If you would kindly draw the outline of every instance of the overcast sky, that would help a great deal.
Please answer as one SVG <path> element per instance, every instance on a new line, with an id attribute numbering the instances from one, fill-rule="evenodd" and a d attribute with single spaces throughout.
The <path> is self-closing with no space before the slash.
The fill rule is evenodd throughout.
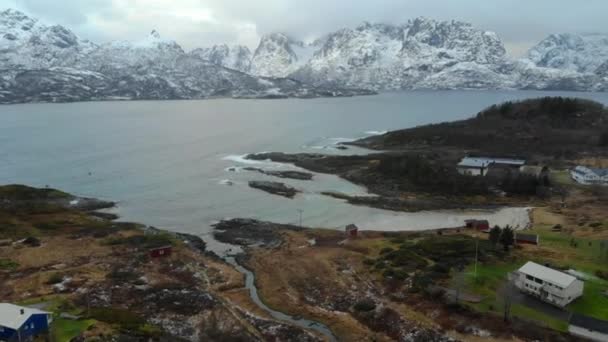
<path id="1" fill-rule="evenodd" d="M 505 43 L 510 54 L 517 56 L 529 47 L 551 33 L 570 32 L 576 33 L 593 32 L 608 32 L 608 0 L 142 0 L 141 0 L 0 0 L 1 7 L 15 7 L 47 22 L 65 25 L 81 36 L 96 41 L 104 41 L 120 39 L 135 40 L 145 37 L 152 29 L 156 29 L 165 38 L 174 39 L 187 49 L 219 43 L 236 43 L 255 48 L 261 34 L 276 31 L 284 32 L 302 40 L 308 40 L 330 31 L 344 27 L 352 27 L 364 21 L 376 22 L 401 23 L 419 16 L 445 20 L 455 19 L 470 22 L 481 29 L 496 31 Z"/>

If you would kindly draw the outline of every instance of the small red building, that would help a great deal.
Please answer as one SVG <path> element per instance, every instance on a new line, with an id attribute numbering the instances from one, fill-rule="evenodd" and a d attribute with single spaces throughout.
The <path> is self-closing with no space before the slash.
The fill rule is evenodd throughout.
<path id="1" fill-rule="evenodd" d="M 490 225 L 488 220 L 478 220 L 473 219 L 469 220 L 465 221 L 466 228 L 476 229 L 476 230 L 484 232 L 489 232 L 490 230 Z"/>
<path id="2" fill-rule="evenodd" d="M 358 235 L 358 228 L 357 226 L 353 224 L 350 224 L 346 226 L 345 231 L 347 238 L 356 238 Z"/>
<path id="3" fill-rule="evenodd" d="M 152 258 L 156 258 L 167 257 L 171 255 L 172 253 L 172 246 L 168 245 L 169 246 L 164 246 L 150 249 L 149 252 L 149 256 Z"/>
<path id="4" fill-rule="evenodd" d="M 516 233 L 515 235 L 515 239 L 516 243 L 521 244 L 526 244 L 539 245 L 540 241 L 539 236 L 536 234 L 528 234 Z"/>

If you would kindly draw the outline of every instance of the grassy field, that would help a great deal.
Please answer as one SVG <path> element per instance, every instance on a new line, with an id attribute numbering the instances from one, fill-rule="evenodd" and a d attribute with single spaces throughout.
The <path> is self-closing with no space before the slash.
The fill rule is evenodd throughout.
<path id="1" fill-rule="evenodd" d="M 56 342 L 68 342 L 85 331 L 96 322 L 93 320 L 71 320 L 60 318 L 56 318 L 53 322 L 51 328 L 51 332 L 52 340 Z"/>
<path id="2" fill-rule="evenodd" d="M 578 237 L 565 232 L 552 232 L 553 223 L 541 222 L 536 223 L 530 232 L 540 235 L 541 246 L 526 246 L 511 251 L 510 256 L 501 261 L 493 260 L 487 263 L 478 264 L 476 277 L 474 271 L 474 265 L 470 265 L 465 269 L 460 281 L 463 291 L 472 294 L 483 296 L 482 302 L 470 305 L 475 309 L 482 312 L 493 311 L 500 315 L 504 307 L 504 299 L 501 294 L 501 290 L 507 282 L 508 274 L 520 267 L 528 261 L 534 261 L 541 264 L 548 263 L 555 267 L 563 269 L 573 269 L 588 275 L 583 296 L 568 306 L 567 310 L 595 317 L 599 319 L 608 320 L 608 297 L 605 293 L 608 289 L 608 282 L 595 276 L 597 271 L 608 272 L 608 260 L 607 251 L 600 248 L 600 241 L 591 237 Z M 512 315 L 543 324 L 557 330 L 564 331 L 567 326 L 567 322 L 555 319 L 533 309 L 522 305 L 514 304 L 511 311 Z M 452 281 L 453 287 L 458 285 L 458 277 L 454 277 Z"/>

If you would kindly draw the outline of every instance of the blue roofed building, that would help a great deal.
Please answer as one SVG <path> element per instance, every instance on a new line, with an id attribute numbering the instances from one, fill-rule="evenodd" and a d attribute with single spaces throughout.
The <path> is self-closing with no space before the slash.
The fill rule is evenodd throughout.
<path id="1" fill-rule="evenodd" d="M 0 303 L 0 341 L 7 342 L 19 342 L 32 341 L 35 337 L 44 335 L 48 333 L 50 324 L 52 321 L 52 314 L 41 310 L 19 306 L 7 303 Z"/>

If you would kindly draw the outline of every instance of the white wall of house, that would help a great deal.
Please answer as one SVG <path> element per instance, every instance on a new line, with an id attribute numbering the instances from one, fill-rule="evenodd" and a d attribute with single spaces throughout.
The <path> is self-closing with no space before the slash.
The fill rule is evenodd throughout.
<path id="1" fill-rule="evenodd" d="M 523 292 L 534 296 L 548 303 L 561 307 L 563 307 L 583 295 L 584 284 L 582 281 L 578 280 L 573 281 L 569 286 L 565 288 L 547 281 L 542 280 L 531 275 L 519 272 L 515 280 L 515 286 Z"/>
<path id="2" fill-rule="evenodd" d="M 585 328 L 572 325 L 569 325 L 569 326 L 568 330 L 570 334 L 580 337 L 590 339 L 588 340 L 602 342 L 608 341 L 608 334 L 600 333 L 602 332 L 592 331 Z"/>

